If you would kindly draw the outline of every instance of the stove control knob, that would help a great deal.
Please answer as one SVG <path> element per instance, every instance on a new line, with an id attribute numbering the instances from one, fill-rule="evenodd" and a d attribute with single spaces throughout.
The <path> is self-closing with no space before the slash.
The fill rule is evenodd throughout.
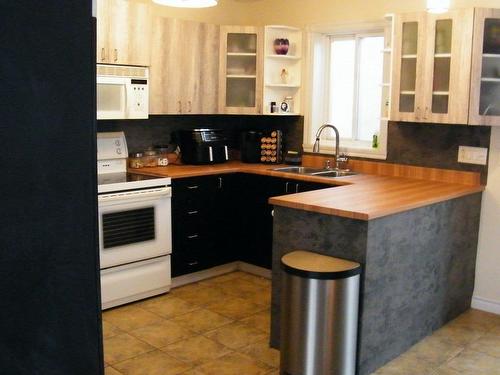
<path id="1" fill-rule="evenodd" d="M 120 155 L 121 155 L 122 151 L 121 148 L 117 148 L 116 151 L 117 154 Z"/>
<path id="2" fill-rule="evenodd" d="M 115 145 L 119 147 L 120 146 L 121 146 L 120 140 L 115 140 Z"/>

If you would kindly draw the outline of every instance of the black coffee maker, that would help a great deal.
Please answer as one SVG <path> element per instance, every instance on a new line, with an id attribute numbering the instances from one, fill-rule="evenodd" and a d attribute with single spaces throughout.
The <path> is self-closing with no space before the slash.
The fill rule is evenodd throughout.
<path id="1" fill-rule="evenodd" d="M 177 135 L 181 152 L 181 157 L 184 164 L 210 164 L 223 163 L 229 160 L 228 148 L 227 143 L 222 131 L 217 129 L 194 129 L 190 130 L 180 130 Z"/>
<path id="2" fill-rule="evenodd" d="M 259 163 L 261 156 L 261 139 L 264 135 L 263 132 L 257 131 L 246 131 L 241 134 L 240 141 L 241 157 L 241 161 L 247 163 Z"/>

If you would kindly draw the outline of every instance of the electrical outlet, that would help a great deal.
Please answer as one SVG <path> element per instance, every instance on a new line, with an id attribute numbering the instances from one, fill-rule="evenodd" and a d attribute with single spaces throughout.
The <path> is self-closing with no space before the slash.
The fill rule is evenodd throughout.
<path id="1" fill-rule="evenodd" d="M 458 157 L 458 163 L 464 163 L 482 165 L 486 165 L 487 163 L 488 152 L 488 148 L 473 147 L 467 146 L 459 146 Z"/>

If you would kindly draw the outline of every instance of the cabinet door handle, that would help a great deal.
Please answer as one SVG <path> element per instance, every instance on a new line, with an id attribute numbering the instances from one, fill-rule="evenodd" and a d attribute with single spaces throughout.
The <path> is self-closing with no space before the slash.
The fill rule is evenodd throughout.
<path id="1" fill-rule="evenodd" d="M 427 120 L 427 116 L 429 109 L 430 108 L 426 107 L 425 108 L 423 119 L 426 120 Z"/>
<path id="2" fill-rule="evenodd" d="M 101 61 L 105 61 L 105 48 L 101 48 Z"/>
<path id="3" fill-rule="evenodd" d="M 299 191 L 299 184 L 297 184 L 299 183 L 295 184 L 295 193 L 298 193 Z"/>
<path id="4" fill-rule="evenodd" d="M 271 216 L 274 217 L 274 208 L 271 212 Z"/>
<path id="5" fill-rule="evenodd" d="M 182 104 L 180 100 L 178 102 L 178 112 L 179 114 L 182 113 Z"/>
<path id="6" fill-rule="evenodd" d="M 194 239 L 199 237 L 199 235 L 197 234 L 193 234 L 195 235 L 190 235 L 186 238 L 190 239 Z"/>
<path id="7" fill-rule="evenodd" d="M 222 189 L 223 185 L 223 181 L 222 177 L 217 178 L 219 179 L 219 184 L 218 188 L 221 189 Z"/>
<path id="8" fill-rule="evenodd" d="M 285 193 L 288 193 L 288 190 L 289 182 L 286 182 L 285 185 Z"/>
<path id="9" fill-rule="evenodd" d="M 192 186 L 188 186 L 187 188 L 191 190 L 197 189 L 200 187 L 198 185 L 194 185 Z"/>
<path id="10" fill-rule="evenodd" d="M 420 107 L 417 107 L 416 112 L 416 117 L 415 115 L 416 120 L 420 120 Z"/>
<path id="11" fill-rule="evenodd" d="M 193 262 L 189 262 L 188 264 L 189 266 L 193 266 L 198 265 L 199 262 L 197 261 Z"/>
<path id="12" fill-rule="evenodd" d="M 192 102 L 190 101 L 188 101 L 188 113 L 191 113 L 192 111 Z"/>
<path id="13" fill-rule="evenodd" d="M 115 47 L 114 52 L 114 61 L 117 62 L 118 60 L 118 51 Z"/>
<path id="14" fill-rule="evenodd" d="M 188 215 L 193 215 L 198 214 L 198 211 L 196 210 L 192 211 L 188 211 Z"/>

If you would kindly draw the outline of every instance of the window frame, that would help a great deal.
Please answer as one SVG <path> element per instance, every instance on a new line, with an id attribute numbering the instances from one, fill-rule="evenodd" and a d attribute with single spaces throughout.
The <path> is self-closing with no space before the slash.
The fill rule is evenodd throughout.
<path id="1" fill-rule="evenodd" d="M 324 56 L 320 56 L 320 64 L 323 68 L 322 75 L 330 77 L 330 61 L 331 53 L 330 49 L 332 38 L 336 39 L 369 36 L 382 36 L 387 39 L 387 28 L 391 26 L 387 20 L 378 22 L 348 25 L 318 25 L 310 27 L 307 31 L 308 36 L 307 53 L 307 83 L 305 92 L 306 96 L 304 114 L 304 139 L 303 148 L 305 152 L 312 152 L 316 132 L 319 127 L 328 121 L 329 115 L 329 93 L 330 79 L 322 86 L 315 81 L 317 73 L 314 68 L 317 63 L 316 59 L 317 49 L 321 49 Z M 388 120 L 380 118 L 380 126 L 378 140 L 378 148 L 371 148 L 371 141 L 367 141 L 347 139 L 340 139 L 340 151 L 350 156 L 385 160 L 387 156 L 387 134 Z M 335 151 L 334 142 L 334 137 L 328 138 L 322 136 L 321 153 L 331 153 Z M 357 62 L 355 89 L 359 90 L 359 66 Z M 356 101 L 353 111 L 357 112 L 358 90 L 352 99 Z M 359 41 L 356 39 L 356 60 L 359 55 Z M 356 133 L 358 130 L 357 113 L 353 113 L 356 118 Z M 387 67 L 389 76 L 391 75 L 391 67 Z M 320 102 L 315 99 L 322 97 Z"/>

